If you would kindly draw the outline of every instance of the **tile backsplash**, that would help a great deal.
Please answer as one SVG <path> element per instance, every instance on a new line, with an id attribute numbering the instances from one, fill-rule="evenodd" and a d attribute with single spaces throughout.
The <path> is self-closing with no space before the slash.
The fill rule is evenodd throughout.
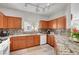
<path id="1" fill-rule="evenodd" d="M 0 29 L 0 33 L 2 31 L 8 31 L 11 35 L 16 34 L 27 34 L 40 33 L 47 34 L 47 29 L 40 29 L 37 31 L 30 31 L 32 32 L 26 31 L 26 32 L 22 29 Z M 67 29 L 50 29 L 50 32 L 54 32 L 56 34 L 66 34 L 71 31 L 70 30 L 70 29 L 65 30 Z"/>
<path id="2" fill-rule="evenodd" d="M 8 30 L 11 35 L 14 34 L 23 33 L 23 30 L 21 29 L 10 29 Z"/>
<path id="3" fill-rule="evenodd" d="M 8 31 L 10 35 L 11 34 L 22 33 L 23 33 L 23 30 L 21 29 L 0 29 L 0 33 L 2 31 Z"/>

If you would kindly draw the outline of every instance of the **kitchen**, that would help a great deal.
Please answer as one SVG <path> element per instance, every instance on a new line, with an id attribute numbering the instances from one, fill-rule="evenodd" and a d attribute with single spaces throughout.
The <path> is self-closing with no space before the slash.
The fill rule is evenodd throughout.
<path id="1" fill-rule="evenodd" d="M 73 48 L 69 48 L 70 46 L 73 42 L 71 40 L 67 40 L 65 39 L 69 39 L 71 38 L 69 33 L 71 29 L 71 8 L 70 4 L 66 3 L 38 3 L 40 4 L 36 3 L 3 3 L 1 4 L 0 5 L 0 45 L 1 47 L 0 51 L 0 55 L 7 55 L 5 54 L 10 55 L 62 55 L 60 54 L 64 55 L 75 54 L 79 54 L 77 50 L 77 52 L 72 52 L 74 51 Z M 74 42 L 73 46 L 77 46 Z M 78 47 L 77 49 L 79 49 Z"/>

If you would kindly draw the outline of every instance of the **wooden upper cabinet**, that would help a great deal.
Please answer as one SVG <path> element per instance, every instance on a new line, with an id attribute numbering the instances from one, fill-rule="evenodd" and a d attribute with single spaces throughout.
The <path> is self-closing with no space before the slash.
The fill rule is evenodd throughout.
<path id="1" fill-rule="evenodd" d="M 7 28 L 11 28 L 9 29 L 13 28 L 20 29 L 21 27 L 21 18 L 19 17 L 7 16 L 6 16 L 2 13 L 0 11 L 0 28 L 6 29 Z"/>
<path id="2" fill-rule="evenodd" d="M 51 26 L 51 21 L 48 21 L 48 27 L 50 30 Z"/>
<path id="3" fill-rule="evenodd" d="M 3 19 L 4 15 L 0 12 L 0 28 L 4 27 L 3 26 Z"/>
<path id="4" fill-rule="evenodd" d="M 14 28 L 14 19 L 11 17 L 7 17 L 8 21 L 8 28 Z"/>
<path id="5" fill-rule="evenodd" d="M 53 20 L 50 20 L 49 23 L 49 27 L 48 25 L 49 29 L 53 29 Z"/>
<path id="6" fill-rule="evenodd" d="M 39 28 L 43 29 L 47 29 L 48 27 L 48 21 L 41 20 L 39 24 Z"/>
<path id="7" fill-rule="evenodd" d="M 18 17 L 7 16 L 8 22 L 8 28 L 12 28 L 19 29 L 21 28 L 21 19 L 22 18 Z"/>
<path id="8" fill-rule="evenodd" d="M 0 28 L 7 28 L 7 20 L 5 15 L 4 14 L 0 12 Z"/>
<path id="9" fill-rule="evenodd" d="M 17 28 L 21 28 L 21 18 L 20 17 L 16 17 L 14 21 L 14 27 Z"/>
<path id="10" fill-rule="evenodd" d="M 65 29 L 66 27 L 66 17 L 64 16 L 57 19 L 57 28 L 60 29 Z"/>
<path id="11" fill-rule="evenodd" d="M 57 18 L 53 20 L 50 20 L 49 22 L 49 26 L 47 26 L 51 29 L 66 29 L 66 17 L 64 16 Z"/>
<path id="12" fill-rule="evenodd" d="M 3 28 L 7 28 L 8 26 L 8 21 L 6 16 L 4 16 L 3 20 L 4 18 L 3 23 Z"/>
<path id="13" fill-rule="evenodd" d="M 53 22 L 53 26 L 52 24 L 53 29 L 57 29 L 57 19 L 54 19 Z"/>

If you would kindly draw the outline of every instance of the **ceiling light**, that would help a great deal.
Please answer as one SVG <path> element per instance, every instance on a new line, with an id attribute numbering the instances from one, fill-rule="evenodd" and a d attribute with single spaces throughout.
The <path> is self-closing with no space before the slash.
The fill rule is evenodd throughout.
<path id="1" fill-rule="evenodd" d="M 45 4 L 48 6 L 51 4 L 49 3 Z"/>

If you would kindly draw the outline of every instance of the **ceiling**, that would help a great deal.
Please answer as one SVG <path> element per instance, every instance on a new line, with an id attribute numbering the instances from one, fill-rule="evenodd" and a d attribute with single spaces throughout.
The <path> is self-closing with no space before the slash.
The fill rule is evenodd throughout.
<path id="1" fill-rule="evenodd" d="M 49 15 L 53 13 L 56 13 L 60 11 L 65 10 L 68 4 L 66 3 L 0 3 L 0 7 L 11 8 L 12 9 L 16 9 L 22 11 L 30 12 L 33 13 L 37 13 L 43 15 Z"/>

